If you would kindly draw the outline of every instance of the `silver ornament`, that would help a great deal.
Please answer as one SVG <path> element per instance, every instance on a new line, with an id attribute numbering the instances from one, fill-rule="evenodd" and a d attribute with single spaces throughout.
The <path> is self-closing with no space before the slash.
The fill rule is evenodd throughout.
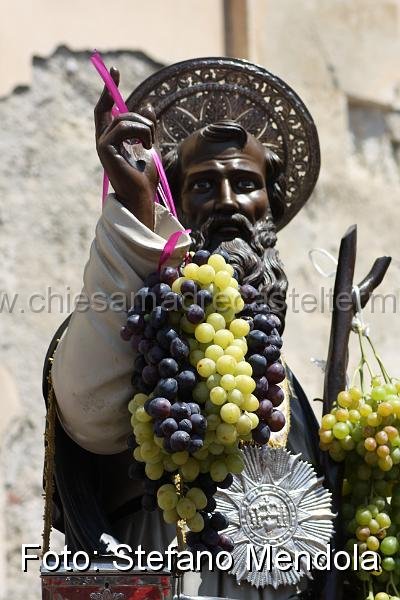
<path id="1" fill-rule="evenodd" d="M 238 582 L 245 580 L 257 587 L 289 585 L 296 585 L 305 574 L 311 578 L 305 559 L 298 559 L 298 570 L 294 560 L 297 553 L 304 552 L 310 555 L 311 561 L 317 552 L 325 552 L 333 531 L 332 521 L 335 516 L 331 511 L 331 494 L 322 485 L 323 478 L 318 478 L 312 466 L 301 459 L 301 455 L 293 455 L 284 448 L 258 447 L 243 447 L 244 469 L 240 475 L 235 475 L 233 483 L 229 489 L 219 489 L 216 495 L 217 510 L 226 515 L 230 524 L 224 532 L 232 538 L 235 545 L 232 555 L 234 564 L 229 574 L 235 575 Z M 276 555 L 283 550 L 287 551 L 294 562 L 286 571 L 273 567 Z M 269 559 L 260 570 L 250 569 L 250 547 L 259 561 L 268 550 Z"/>

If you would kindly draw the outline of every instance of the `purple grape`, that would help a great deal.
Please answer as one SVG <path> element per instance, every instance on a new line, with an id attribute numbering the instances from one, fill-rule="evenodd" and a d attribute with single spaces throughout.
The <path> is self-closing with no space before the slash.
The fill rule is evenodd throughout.
<path id="1" fill-rule="evenodd" d="M 206 512 L 210 512 L 211 513 L 215 511 L 216 507 L 216 501 L 214 497 L 209 497 L 208 500 L 205 510 Z"/>
<path id="2" fill-rule="evenodd" d="M 170 453 L 174 452 L 173 451 L 171 447 L 170 441 L 170 437 L 165 437 L 163 442 L 163 446 L 164 450 Z"/>
<path id="3" fill-rule="evenodd" d="M 253 355 L 249 357 L 247 361 L 251 366 L 253 371 L 253 375 L 256 377 L 260 377 L 264 375 L 267 365 L 267 361 L 265 357 L 259 354 L 253 354 Z"/>
<path id="4" fill-rule="evenodd" d="M 212 293 L 207 290 L 203 289 L 197 292 L 195 299 L 196 303 L 204 310 L 206 307 L 210 305 L 213 299 Z"/>
<path id="5" fill-rule="evenodd" d="M 273 407 L 277 407 L 278 406 L 283 402 L 284 398 L 284 393 L 282 389 L 276 384 L 271 384 L 273 385 L 270 385 L 266 396 L 273 406 Z"/>
<path id="6" fill-rule="evenodd" d="M 267 393 L 269 385 L 268 382 L 267 378 L 264 376 L 257 380 L 256 381 L 256 387 L 253 393 L 260 400 L 267 397 Z"/>
<path id="7" fill-rule="evenodd" d="M 183 394 L 188 394 L 192 391 L 196 384 L 197 380 L 196 375 L 190 370 L 182 370 L 177 377 L 178 391 Z"/>
<path id="8" fill-rule="evenodd" d="M 256 413 L 261 419 L 265 421 L 266 420 L 271 416 L 273 410 L 273 406 L 272 402 L 268 399 L 264 399 L 260 401 L 259 407 L 256 412 Z"/>
<path id="9" fill-rule="evenodd" d="M 156 436 L 161 438 L 165 436 L 164 435 L 161 429 L 161 424 L 162 426 L 163 420 L 161 419 L 155 419 L 153 423 L 153 430 Z"/>
<path id="10" fill-rule="evenodd" d="M 214 530 L 219 531 L 223 530 L 227 528 L 229 524 L 229 521 L 225 515 L 220 512 L 215 512 L 211 517 L 210 521 L 210 525 Z"/>
<path id="11" fill-rule="evenodd" d="M 155 390 L 155 393 L 169 400 L 174 400 L 177 394 L 178 389 L 178 385 L 176 379 L 172 378 L 166 378 L 164 379 L 160 379 Z"/>
<path id="12" fill-rule="evenodd" d="M 219 533 L 210 527 L 206 527 L 201 533 L 201 540 L 206 544 L 210 546 L 215 546 L 218 544 L 220 535 L 219 537 Z"/>
<path id="13" fill-rule="evenodd" d="M 274 328 L 274 322 L 272 319 L 272 315 L 268 314 L 269 315 L 263 314 L 256 314 L 253 320 L 255 329 L 262 331 L 269 336 Z"/>
<path id="14" fill-rule="evenodd" d="M 190 351 L 189 346 L 185 341 L 177 337 L 176 337 L 171 341 L 169 349 L 172 356 L 174 358 L 181 361 L 185 359 L 189 356 Z"/>
<path id="15" fill-rule="evenodd" d="M 145 280 L 145 285 L 151 288 L 152 287 L 158 283 L 160 282 L 160 275 L 158 271 L 154 272 L 153 272 L 148 275 Z"/>
<path id="16" fill-rule="evenodd" d="M 178 430 L 178 425 L 176 421 L 172 418 L 170 417 L 166 419 L 165 419 L 160 426 L 160 430 L 165 436 L 169 437 Z"/>
<path id="17" fill-rule="evenodd" d="M 145 338 L 151 341 L 153 341 L 156 333 L 156 330 L 149 324 L 151 323 L 147 323 L 144 329 L 143 335 L 144 337 Z"/>
<path id="18" fill-rule="evenodd" d="M 152 399 L 147 410 L 148 414 L 154 418 L 166 418 L 169 416 L 171 408 L 171 404 L 167 398 L 161 397 L 156 398 Z"/>
<path id="19" fill-rule="evenodd" d="M 207 421 L 205 417 L 203 415 L 199 414 L 192 414 L 190 418 L 193 428 L 193 432 L 199 434 L 203 433 L 206 431 L 207 427 Z"/>
<path id="20" fill-rule="evenodd" d="M 142 371 L 146 365 L 147 364 L 144 356 L 140 354 L 135 358 L 134 365 L 134 371 L 137 373 L 141 374 Z"/>
<path id="21" fill-rule="evenodd" d="M 174 402 L 176 403 L 172 404 L 171 409 L 170 416 L 178 422 L 184 419 L 189 418 L 190 418 L 190 410 L 188 404 L 187 404 L 183 402 Z"/>
<path id="22" fill-rule="evenodd" d="M 281 331 L 282 325 L 281 321 L 278 316 L 274 315 L 276 314 L 271 314 L 270 316 L 273 323 L 274 324 L 274 328 L 279 332 Z"/>
<path id="23" fill-rule="evenodd" d="M 156 335 L 156 339 L 160 346 L 168 351 L 172 340 L 178 337 L 178 333 L 171 327 L 167 325 L 158 331 Z"/>
<path id="24" fill-rule="evenodd" d="M 161 268 L 160 275 L 160 282 L 164 283 L 170 286 L 172 286 L 173 282 L 179 277 L 179 273 L 177 269 L 173 267 L 169 266 L 168 266 Z"/>
<path id="25" fill-rule="evenodd" d="M 200 435 L 194 434 L 192 434 L 191 439 L 189 446 L 189 452 L 192 454 L 202 449 L 204 444 L 203 440 Z"/>
<path id="26" fill-rule="evenodd" d="M 285 370 L 282 364 L 278 362 L 268 365 L 266 372 L 266 376 L 270 384 L 276 384 L 281 382 L 285 379 L 286 375 Z"/>
<path id="27" fill-rule="evenodd" d="M 171 292 L 171 287 L 165 283 L 158 283 L 151 288 L 151 292 L 154 296 L 157 302 L 157 304 L 159 304 L 164 300 L 166 295 L 170 292 Z"/>
<path id="28" fill-rule="evenodd" d="M 194 281 L 189 279 L 182 282 L 181 289 L 181 294 L 185 296 L 192 296 L 194 297 L 198 289 L 197 285 Z"/>
<path id="29" fill-rule="evenodd" d="M 157 365 L 165 358 L 166 352 L 163 348 L 156 344 L 150 349 L 146 355 L 147 361 L 153 365 Z"/>
<path id="30" fill-rule="evenodd" d="M 165 311 L 169 312 L 174 311 L 179 311 L 182 307 L 182 300 L 180 295 L 176 293 L 171 291 L 165 295 L 165 297 L 162 303 L 162 307 Z"/>
<path id="31" fill-rule="evenodd" d="M 204 310 L 197 304 L 191 304 L 188 308 L 186 313 L 186 317 L 189 322 L 193 324 L 198 324 L 200 323 L 204 320 L 205 314 Z"/>
<path id="32" fill-rule="evenodd" d="M 128 341 L 130 340 L 132 336 L 132 332 L 125 326 L 123 326 L 120 330 L 120 335 L 123 341 Z"/>
<path id="33" fill-rule="evenodd" d="M 192 402 L 187 404 L 190 410 L 191 415 L 200 414 L 201 412 L 199 405 L 196 403 Z"/>
<path id="34" fill-rule="evenodd" d="M 222 482 L 218 482 L 217 487 L 223 489 L 227 489 L 232 485 L 233 481 L 233 475 L 230 473 L 228 473 L 226 477 Z"/>
<path id="35" fill-rule="evenodd" d="M 224 258 L 225 262 L 229 264 L 230 262 L 230 257 L 229 253 L 225 250 L 221 249 L 219 249 L 212 253 L 222 256 Z"/>
<path id="36" fill-rule="evenodd" d="M 265 444 L 269 441 L 270 435 L 270 429 L 265 423 L 261 422 L 260 422 L 255 429 L 252 430 L 252 436 L 254 441 L 259 444 Z"/>
<path id="37" fill-rule="evenodd" d="M 223 533 L 219 535 L 219 544 L 223 550 L 227 551 L 228 552 L 232 552 L 234 548 L 234 544 L 232 539 L 231 537 Z"/>
<path id="38" fill-rule="evenodd" d="M 179 422 L 178 427 L 178 428 L 180 431 L 184 431 L 190 434 L 192 431 L 192 424 L 190 420 L 191 419 L 183 419 Z"/>
<path id="39" fill-rule="evenodd" d="M 160 306 L 156 306 L 152 311 L 150 314 L 150 322 L 151 326 L 155 329 L 159 329 L 166 323 L 167 319 L 167 312 Z"/>
<path id="40" fill-rule="evenodd" d="M 258 290 L 249 284 L 245 284 L 241 286 L 240 287 L 240 292 L 243 299 L 245 303 L 249 303 L 254 301 L 258 296 Z"/>
<path id="41" fill-rule="evenodd" d="M 269 364 L 278 361 L 281 355 L 280 349 L 273 345 L 268 345 L 265 349 L 263 353 Z"/>
<path id="42" fill-rule="evenodd" d="M 170 358 L 165 358 L 160 361 L 158 367 L 159 375 L 163 378 L 174 377 L 178 372 L 179 368 L 178 363 L 174 359 Z"/>
<path id="43" fill-rule="evenodd" d="M 142 339 L 142 336 L 139 334 L 133 334 L 130 341 L 131 347 L 135 352 L 138 352 L 139 349 L 139 345 Z"/>
<path id="44" fill-rule="evenodd" d="M 139 344 L 138 347 L 139 352 L 142 354 L 147 354 L 147 353 L 150 349 L 152 347 L 152 343 L 150 340 L 146 339 L 142 339 Z"/>
<path id="45" fill-rule="evenodd" d="M 142 376 L 143 380 L 145 383 L 154 387 L 157 383 L 159 378 L 158 370 L 156 366 L 154 365 L 147 365 L 143 368 L 142 372 Z"/>
<path id="46" fill-rule="evenodd" d="M 210 254 L 207 250 L 198 250 L 194 255 L 192 259 L 192 262 L 200 266 L 206 264 L 207 264 Z"/>
<path id="47" fill-rule="evenodd" d="M 266 334 L 259 330 L 255 329 L 250 331 L 246 338 L 250 354 L 262 352 L 267 344 L 268 338 Z"/>
<path id="48" fill-rule="evenodd" d="M 154 298 L 153 298 L 149 287 L 144 287 L 139 289 L 134 298 L 134 306 L 135 310 L 142 312 L 142 313 L 146 311 L 151 309 L 154 305 Z"/>
<path id="49" fill-rule="evenodd" d="M 201 535 L 200 534 L 196 532 L 188 531 L 186 534 L 186 541 L 188 545 L 192 547 L 195 543 L 196 544 L 200 543 L 201 539 Z"/>
<path id="50" fill-rule="evenodd" d="M 189 446 L 190 442 L 190 436 L 186 431 L 178 431 L 172 434 L 170 438 L 170 445 L 173 452 L 178 452 L 187 450 Z"/>
<path id="51" fill-rule="evenodd" d="M 141 502 L 142 506 L 143 509 L 148 512 L 151 512 L 157 509 L 157 501 L 155 495 L 145 494 L 142 498 Z"/>
<path id="52" fill-rule="evenodd" d="M 132 332 L 130 333 L 139 334 L 143 332 L 145 327 L 145 321 L 143 315 L 134 314 L 127 318 L 127 328 Z"/>
<path id="53" fill-rule="evenodd" d="M 283 342 L 281 337 L 274 329 L 275 333 L 276 334 L 273 333 L 272 335 L 268 336 L 268 344 L 274 346 L 275 346 L 279 349 L 281 349 L 283 345 Z"/>
<path id="54" fill-rule="evenodd" d="M 268 420 L 268 425 L 271 431 L 276 432 L 280 431 L 285 425 L 286 421 L 284 416 L 282 412 L 278 410 L 274 410 L 272 414 Z"/>

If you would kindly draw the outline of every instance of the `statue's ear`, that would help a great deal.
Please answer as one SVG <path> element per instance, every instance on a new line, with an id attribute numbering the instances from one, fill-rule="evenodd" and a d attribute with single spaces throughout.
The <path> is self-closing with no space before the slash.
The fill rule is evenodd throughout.
<path id="1" fill-rule="evenodd" d="M 276 153 L 270 149 L 266 149 L 266 184 L 272 215 L 275 223 L 277 224 L 283 217 L 285 209 L 284 201 L 286 192 L 286 183 L 284 175 L 284 167 L 283 162 Z"/>

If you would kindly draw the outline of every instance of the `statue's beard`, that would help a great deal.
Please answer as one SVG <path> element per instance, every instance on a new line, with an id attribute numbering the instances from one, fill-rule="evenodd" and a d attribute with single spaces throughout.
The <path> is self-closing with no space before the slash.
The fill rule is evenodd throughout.
<path id="1" fill-rule="evenodd" d="M 250 284 L 260 291 L 260 299 L 267 304 L 271 312 L 279 317 L 284 328 L 286 309 L 286 296 L 288 285 L 287 279 L 278 252 L 275 248 L 277 239 L 275 227 L 271 215 L 253 225 L 243 214 L 235 214 L 228 218 L 223 216 L 215 216 L 210 218 L 202 225 L 200 229 L 192 233 L 193 245 L 195 250 L 202 248 L 212 251 L 223 250 L 229 255 L 231 264 L 236 269 L 240 284 Z M 218 241 L 218 231 L 225 225 L 233 226 L 238 229 L 238 236 L 229 241 Z"/>

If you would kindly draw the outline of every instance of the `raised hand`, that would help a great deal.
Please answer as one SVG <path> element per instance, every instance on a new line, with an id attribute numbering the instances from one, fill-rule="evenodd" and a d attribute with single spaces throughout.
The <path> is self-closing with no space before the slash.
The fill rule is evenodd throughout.
<path id="1" fill-rule="evenodd" d="M 99 157 L 120 202 L 137 218 L 148 227 L 153 229 L 154 223 L 154 200 L 158 179 L 157 171 L 150 150 L 155 140 L 155 115 L 150 106 L 140 113 L 129 113 L 121 114 L 113 119 L 111 111 L 114 101 L 105 87 L 94 110 L 96 138 L 96 146 Z M 119 70 L 111 68 L 110 73 L 115 83 L 119 85 Z"/>

